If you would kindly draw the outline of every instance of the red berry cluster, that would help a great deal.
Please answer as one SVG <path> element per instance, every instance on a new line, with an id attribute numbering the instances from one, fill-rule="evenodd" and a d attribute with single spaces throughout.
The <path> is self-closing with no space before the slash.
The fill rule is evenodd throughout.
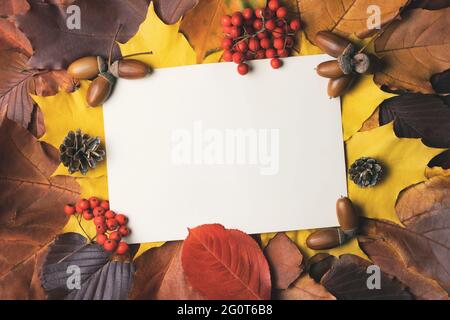
<path id="1" fill-rule="evenodd" d="M 240 12 L 236 12 L 232 15 L 226 15 L 221 18 L 221 24 L 225 35 L 222 41 L 222 47 L 224 50 L 223 59 L 228 62 L 232 61 L 238 64 L 237 71 L 242 75 L 248 74 L 249 66 L 245 61 L 259 59 L 269 58 L 271 66 L 275 69 L 281 68 L 282 64 L 281 58 L 290 56 L 295 44 L 295 34 L 300 28 L 300 22 L 297 18 L 290 21 L 286 20 L 288 12 L 287 8 L 280 5 L 278 0 L 270 0 L 265 8 L 255 9 L 247 8 Z"/>
<path id="2" fill-rule="evenodd" d="M 90 197 L 92 198 L 78 200 L 75 206 L 70 204 L 65 205 L 64 212 L 69 216 L 76 215 L 81 221 L 81 218 L 90 221 L 92 220 L 95 225 L 97 234 L 95 240 L 98 244 L 103 246 L 104 250 L 108 252 L 114 252 L 117 254 L 125 254 L 129 248 L 127 243 L 121 240 L 122 238 L 128 236 L 131 231 L 127 226 L 128 222 L 128 218 L 122 214 L 116 214 L 114 211 L 110 210 L 109 201 L 105 200 L 102 201 L 95 197 Z"/>

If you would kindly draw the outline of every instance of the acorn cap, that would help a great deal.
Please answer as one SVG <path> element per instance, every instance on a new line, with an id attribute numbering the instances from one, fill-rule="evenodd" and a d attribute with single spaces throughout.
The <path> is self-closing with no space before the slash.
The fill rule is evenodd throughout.
<path id="1" fill-rule="evenodd" d="M 108 67 L 108 66 L 105 59 L 103 57 L 99 56 L 97 56 L 97 59 L 98 69 L 100 73 L 105 72 L 107 71 Z"/>
<path id="2" fill-rule="evenodd" d="M 356 51 L 355 47 L 351 42 L 344 50 L 342 54 L 337 58 L 339 65 L 344 74 L 347 75 L 354 73 L 354 63 L 353 59 L 355 55 Z"/>
<path id="3" fill-rule="evenodd" d="M 114 62 L 113 62 L 109 68 L 109 72 L 117 78 L 119 77 L 119 60 L 118 60 Z"/>
<path id="4" fill-rule="evenodd" d="M 101 72 L 99 75 L 99 76 L 104 78 L 112 85 L 114 85 L 116 81 L 116 77 L 109 72 Z"/>

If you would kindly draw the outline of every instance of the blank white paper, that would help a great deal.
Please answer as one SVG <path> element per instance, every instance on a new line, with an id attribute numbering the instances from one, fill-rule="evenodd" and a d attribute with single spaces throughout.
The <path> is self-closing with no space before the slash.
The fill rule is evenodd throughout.
<path id="1" fill-rule="evenodd" d="M 235 228 L 251 234 L 336 226 L 337 222 L 335 207 L 336 200 L 347 193 L 340 104 L 339 99 L 329 99 L 326 93 L 327 80 L 318 76 L 313 68 L 328 58 L 323 55 L 283 58 L 284 66 L 277 70 L 272 69 L 268 60 L 252 61 L 252 70 L 247 76 L 239 76 L 234 63 L 224 63 L 157 69 L 147 78 L 140 80 L 119 80 L 112 96 L 104 106 L 109 195 L 112 210 L 128 215 L 132 232 L 129 243 L 185 239 L 189 228 L 208 223 L 221 223 L 227 228 Z"/>

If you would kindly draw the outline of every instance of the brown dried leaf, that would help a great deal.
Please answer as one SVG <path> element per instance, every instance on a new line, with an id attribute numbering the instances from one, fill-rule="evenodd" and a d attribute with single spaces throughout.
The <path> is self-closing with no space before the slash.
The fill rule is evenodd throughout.
<path id="1" fill-rule="evenodd" d="M 8 119 L 2 119 L 0 127 L 0 148 L 1 152 L 0 161 L 0 299 L 10 298 L 25 299 L 41 296 L 35 282 L 36 268 L 40 255 L 68 221 L 62 210 L 64 204 L 76 201 L 79 196 L 79 187 L 74 178 L 60 176 L 56 177 L 50 177 L 59 164 L 57 150 L 45 143 L 41 143 L 27 131 Z"/>
<path id="2" fill-rule="evenodd" d="M 321 284 L 339 300 L 409 300 L 412 298 L 410 293 L 406 289 L 400 282 L 381 271 L 381 289 L 370 290 L 367 285 L 367 281 L 370 274 L 367 273 L 367 269 L 372 263 L 355 255 L 350 254 L 346 254 L 341 256 L 336 260 L 331 268 L 321 279 Z"/>
<path id="3" fill-rule="evenodd" d="M 434 93 L 430 80 L 432 75 L 442 72 L 450 67 L 450 39 L 447 35 L 450 28 L 450 8 L 432 11 L 420 9 L 411 10 L 406 12 L 402 21 L 398 21 L 389 26 L 380 38 L 375 41 L 375 50 L 383 59 L 385 65 L 383 69 L 375 74 L 375 82 L 381 85 L 385 85 L 393 89 L 403 89 L 416 92 L 429 93 Z"/>
<path id="4" fill-rule="evenodd" d="M 9 16 L 23 14 L 27 12 L 30 8 L 29 3 L 25 0 L 2 0 L 0 3 L 0 16 Z"/>
<path id="5" fill-rule="evenodd" d="M 173 24 L 179 21 L 182 16 L 188 11 L 195 7 L 198 4 L 199 0 L 153 0 L 154 4 L 155 11 L 158 15 L 161 20 L 167 24 Z"/>
<path id="6" fill-rule="evenodd" d="M 284 290 L 280 290 L 277 294 L 277 299 L 282 300 L 336 300 L 336 298 L 330 293 L 320 284 L 315 282 L 309 275 L 305 274 L 297 279 L 288 289 Z"/>
<path id="7" fill-rule="evenodd" d="M 307 272 L 316 282 L 320 282 L 322 278 L 330 269 L 335 262 L 336 257 L 327 253 L 319 253 L 308 259 Z"/>
<path id="8" fill-rule="evenodd" d="M 47 96 L 54 95 L 58 92 L 60 88 L 68 92 L 72 92 L 76 90 L 80 85 L 79 81 L 69 76 L 66 70 L 58 70 L 56 71 L 51 71 L 39 74 L 34 77 L 34 94 L 41 96 Z"/>
<path id="9" fill-rule="evenodd" d="M 26 55 L 30 57 L 33 53 L 33 50 L 29 41 L 23 33 L 15 26 L 14 22 L 10 21 L 6 19 L 0 19 L 0 49 L 2 50 L 13 49 L 17 50 Z"/>
<path id="10" fill-rule="evenodd" d="M 31 120 L 28 126 L 28 129 L 36 138 L 40 138 L 44 135 L 45 131 L 44 115 L 40 109 L 36 104 L 33 109 L 33 111 L 31 115 Z"/>
<path id="11" fill-rule="evenodd" d="M 302 262 L 303 260 L 303 256 L 294 242 L 284 233 L 278 233 L 275 237 L 270 240 L 264 251 L 265 255 L 270 267 L 272 280 L 272 287 L 275 289 L 287 289 L 293 281 L 299 277 L 303 270 Z"/>
<path id="12" fill-rule="evenodd" d="M 413 0 L 412 7 L 417 8 L 422 8 L 431 10 L 435 10 L 443 8 L 448 7 L 450 6 L 450 0 Z"/>
<path id="13" fill-rule="evenodd" d="M 145 252 L 135 260 L 136 272 L 134 276 L 133 285 L 129 295 L 129 299 L 138 300 L 199 300 L 204 298 L 198 292 L 194 291 L 190 285 L 186 281 L 181 262 L 182 241 L 176 242 L 167 242 L 162 246 L 157 248 L 153 248 Z"/>
<path id="14" fill-rule="evenodd" d="M 301 18 L 304 23 L 304 29 L 309 40 L 314 43 L 315 36 L 319 31 L 328 30 L 346 36 L 354 34 L 361 38 L 365 38 L 379 30 L 376 29 L 368 30 L 368 19 L 372 13 L 368 12 L 368 7 L 374 5 L 380 7 L 381 17 L 381 24 L 383 25 L 393 20 L 398 14 L 401 8 L 408 4 L 410 0 L 393 0 L 389 1 L 381 0 L 323 0 L 319 1 L 315 0 L 297 0 L 300 10 Z"/>

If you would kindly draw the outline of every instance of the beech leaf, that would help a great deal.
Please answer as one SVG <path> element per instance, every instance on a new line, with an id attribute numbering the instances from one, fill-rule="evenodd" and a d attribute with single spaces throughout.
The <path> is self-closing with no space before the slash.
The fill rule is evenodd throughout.
<path id="1" fill-rule="evenodd" d="M 0 127 L 0 148 L 1 152 L 0 161 L 0 299 L 26 299 L 34 297 L 37 293 L 32 281 L 36 264 L 40 255 L 62 229 L 68 220 L 62 209 L 66 203 L 74 203 L 79 195 L 79 187 L 73 178 L 65 177 L 50 177 L 58 165 L 57 150 L 45 143 L 41 143 L 26 130 L 8 119 L 2 119 Z"/>
<path id="2" fill-rule="evenodd" d="M 28 0 L 2 0 L 0 3 L 0 16 L 10 16 L 22 14 L 26 12 L 30 9 L 30 7 L 27 1 Z"/>
<path id="3" fill-rule="evenodd" d="M 173 24 L 179 21 L 182 16 L 189 10 L 193 8 L 198 4 L 199 0 L 153 0 L 155 8 L 155 12 L 157 13 L 161 20 L 168 24 Z"/>
<path id="4" fill-rule="evenodd" d="M 277 294 L 277 298 L 280 300 L 337 300 L 325 287 L 320 284 L 315 282 L 309 275 L 305 274 L 298 278 L 290 287 L 285 290 L 280 290 Z"/>
<path id="5" fill-rule="evenodd" d="M 401 8 L 408 4 L 410 0 L 393 0 L 389 1 L 381 0 L 323 0 L 319 1 L 315 0 L 297 0 L 300 10 L 301 18 L 304 23 L 304 28 L 308 38 L 313 44 L 317 32 L 327 30 L 346 36 L 355 34 L 360 38 L 366 38 L 378 30 L 374 28 L 369 29 L 370 13 L 368 10 L 372 5 L 378 7 L 381 15 L 380 20 L 382 26 L 394 19 L 398 14 Z"/>
<path id="6" fill-rule="evenodd" d="M 435 93 L 430 81 L 432 75 L 442 72 L 450 68 L 450 40 L 446 33 L 450 28 L 450 7 L 445 9 L 429 11 L 431 10 L 416 9 L 405 12 L 402 20 L 392 23 L 375 43 L 375 52 L 382 57 L 385 67 L 375 74 L 375 80 L 378 84 L 387 86 L 394 89 L 401 89 L 424 93 Z"/>
<path id="7" fill-rule="evenodd" d="M 237 230 L 227 230 L 219 224 L 209 224 L 200 226 L 189 230 L 189 234 L 183 245 L 182 256 L 182 265 L 189 283 L 207 299 L 260 300 L 270 299 L 271 289 L 270 273 L 268 264 L 258 244 L 249 235 Z"/>
<path id="8" fill-rule="evenodd" d="M 299 277 L 303 269 L 302 263 L 303 257 L 299 249 L 293 241 L 283 233 L 278 233 L 275 237 L 271 239 L 265 248 L 264 253 L 269 264 L 271 272 L 272 282 L 273 289 L 287 289 L 291 283 Z"/>
<path id="9" fill-rule="evenodd" d="M 6 19 L 0 19 L 0 50 L 14 49 L 19 51 L 24 54 L 28 56 L 32 56 L 33 50 L 31 44 L 24 34 L 15 26 L 14 22 L 10 21 Z"/>
<path id="10" fill-rule="evenodd" d="M 42 285 L 47 292 L 50 299 L 89 300 L 117 300 L 126 298 L 130 287 L 134 270 L 134 264 L 122 257 L 122 261 L 108 253 L 100 245 L 87 243 L 87 239 L 76 233 L 66 233 L 57 237 L 54 243 L 50 246 L 42 269 L 41 278 Z M 76 271 L 80 271 L 80 288 L 69 288 L 69 284 L 73 284 L 71 281 Z"/>
<path id="11" fill-rule="evenodd" d="M 339 257 L 334 263 L 329 271 L 321 278 L 321 284 L 332 294 L 339 300 L 408 300 L 413 299 L 411 295 L 401 283 L 392 277 L 382 272 L 380 274 L 380 288 L 375 290 L 369 289 L 367 284 L 369 279 L 370 274 L 367 272 L 367 268 L 373 264 L 371 262 L 354 255 L 346 254 Z"/>
<path id="12" fill-rule="evenodd" d="M 144 300 L 198 300 L 204 298 L 187 283 L 181 263 L 182 241 L 176 242 L 167 242 L 162 246 L 157 248 L 153 248 L 145 252 L 135 260 L 136 272 L 134 276 L 133 287 L 129 295 L 129 299 Z"/>
<path id="13" fill-rule="evenodd" d="M 31 8 L 26 14 L 17 17 L 18 25 L 28 38 L 33 46 L 35 52 L 30 61 L 31 66 L 38 69 L 64 69 L 73 61 L 81 57 L 91 55 L 108 56 L 109 49 L 117 31 L 121 25 L 117 40 L 124 43 L 135 34 L 140 24 L 145 18 L 148 5 L 147 0 L 98 0 L 94 1 L 86 0 L 75 0 L 72 5 L 77 5 L 80 9 L 81 15 L 80 20 L 81 28 L 68 28 L 67 23 L 73 19 L 72 13 L 67 13 L 66 8 L 67 4 L 56 4 L 48 0 L 29 0 Z M 114 53 L 116 59 L 119 55 L 119 51 L 116 46 Z"/>
<path id="14" fill-rule="evenodd" d="M 438 148 L 450 147 L 450 109 L 439 96 L 434 95 L 412 94 L 407 94 L 398 96 L 385 100 L 379 107 L 379 124 L 384 125 L 394 120 L 394 130 L 397 136 L 403 138 L 422 138 L 423 143 L 428 146 Z"/>

